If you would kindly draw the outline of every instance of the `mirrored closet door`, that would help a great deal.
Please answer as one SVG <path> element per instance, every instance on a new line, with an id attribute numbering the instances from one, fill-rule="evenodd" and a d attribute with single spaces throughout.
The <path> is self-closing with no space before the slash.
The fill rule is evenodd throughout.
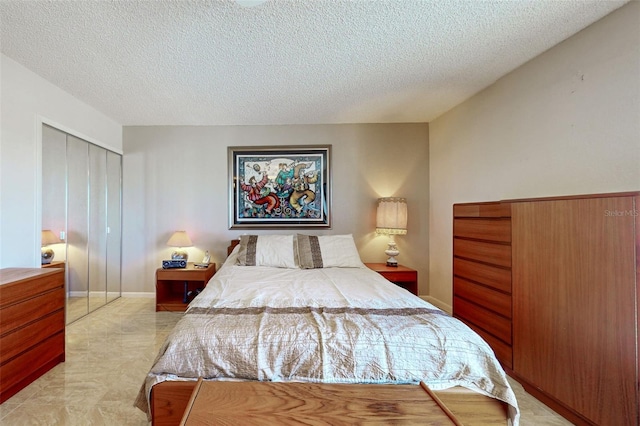
<path id="1" fill-rule="evenodd" d="M 107 219 L 106 240 L 106 271 L 107 303 L 108 303 L 121 296 L 121 260 L 122 244 L 121 240 L 122 230 L 121 197 L 122 156 L 110 151 L 106 151 L 106 215 Z"/>
<path id="2" fill-rule="evenodd" d="M 121 187 L 122 156 L 118 154 L 44 124 L 42 142 L 42 229 L 52 231 L 60 240 L 60 244 L 53 244 L 55 252 L 53 266 L 65 267 L 67 288 L 67 324 L 72 322 L 119 297 L 121 293 Z"/>

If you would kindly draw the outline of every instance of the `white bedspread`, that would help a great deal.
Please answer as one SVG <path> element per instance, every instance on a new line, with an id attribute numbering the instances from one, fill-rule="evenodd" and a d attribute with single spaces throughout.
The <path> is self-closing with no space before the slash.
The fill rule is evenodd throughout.
<path id="1" fill-rule="evenodd" d="M 201 294 L 197 296 L 164 344 L 140 391 L 135 405 L 147 412 L 151 386 L 166 380 L 194 380 L 200 377 L 213 380 L 237 379 L 242 380 L 298 381 L 329 383 L 416 383 L 423 381 L 435 391 L 459 385 L 506 402 L 510 405 L 510 418 L 517 426 L 519 417 L 516 399 L 503 371 L 489 346 L 465 325 L 432 305 L 387 281 L 378 274 L 366 268 L 283 269 L 279 268 L 235 266 L 233 253 Z"/>

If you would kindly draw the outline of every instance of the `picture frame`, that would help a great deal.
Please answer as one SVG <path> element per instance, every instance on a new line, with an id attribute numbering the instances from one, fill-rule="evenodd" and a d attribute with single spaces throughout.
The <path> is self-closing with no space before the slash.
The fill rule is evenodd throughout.
<path id="1" fill-rule="evenodd" d="M 229 229 L 268 228 L 331 228 L 331 145 L 302 145 L 300 146 L 236 146 L 228 148 L 229 190 Z"/>

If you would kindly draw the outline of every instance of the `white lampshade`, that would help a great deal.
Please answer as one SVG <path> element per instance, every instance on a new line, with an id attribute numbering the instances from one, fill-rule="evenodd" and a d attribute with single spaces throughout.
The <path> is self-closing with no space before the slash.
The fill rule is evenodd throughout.
<path id="1" fill-rule="evenodd" d="M 172 253 L 172 259 L 177 259 L 188 260 L 188 253 L 184 250 L 180 250 L 184 247 L 190 247 L 194 245 L 185 231 L 176 231 L 170 238 L 167 243 L 168 246 L 174 247 L 178 248 Z"/>
<path id="2" fill-rule="evenodd" d="M 385 253 L 388 257 L 386 264 L 389 266 L 399 266 L 396 258 L 400 253 L 395 242 L 394 235 L 403 235 L 407 233 L 407 206 L 406 199 L 402 198 L 389 197 L 378 199 L 376 229 L 376 233 L 390 236 L 389 237 L 388 247 Z"/>
<path id="3" fill-rule="evenodd" d="M 60 243 L 60 241 L 58 237 L 50 230 L 42 230 L 41 235 L 41 246 L 46 246 L 52 244 Z"/>
<path id="4" fill-rule="evenodd" d="M 407 233 L 407 206 L 406 199 L 400 198 L 389 197 L 378 199 L 377 215 L 376 228 L 376 232 L 380 234 L 391 235 L 403 235 Z"/>

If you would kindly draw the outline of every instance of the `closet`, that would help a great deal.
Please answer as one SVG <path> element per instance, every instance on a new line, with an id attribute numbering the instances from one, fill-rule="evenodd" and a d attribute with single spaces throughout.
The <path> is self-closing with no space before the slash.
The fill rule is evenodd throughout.
<path id="1" fill-rule="evenodd" d="M 640 193 L 634 192 L 502 201 L 494 204 L 500 207 L 500 214 L 481 214 L 487 203 L 458 204 L 454 206 L 454 223 L 465 222 L 470 229 L 454 232 L 454 314 L 487 336 L 498 336 L 495 342 L 487 338 L 509 373 L 521 383 L 527 391 L 577 425 L 638 425 L 640 420 L 638 334 L 639 330 L 640 232 Z M 490 223 L 510 220 L 510 235 L 484 243 L 478 242 L 489 238 L 481 231 Z M 509 286 L 500 289 L 498 294 L 494 289 L 496 280 L 482 273 L 488 268 L 509 272 Z M 506 263 L 504 250 L 510 248 L 510 266 Z M 511 353 L 504 352 L 509 342 Z M 504 323 L 508 323 L 511 329 L 506 331 Z M 506 300 L 500 305 L 498 296 Z"/>
<path id="2" fill-rule="evenodd" d="M 51 245 L 55 253 L 52 266 L 64 266 L 66 275 L 66 322 L 70 323 L 119 297 L 121 293 L 121 177 L 122 164 L 121 155 L 49 126 L 43 124 L 42 135 L 42 230 L 50 230 L 59 238 L 60 243 Z"/>

